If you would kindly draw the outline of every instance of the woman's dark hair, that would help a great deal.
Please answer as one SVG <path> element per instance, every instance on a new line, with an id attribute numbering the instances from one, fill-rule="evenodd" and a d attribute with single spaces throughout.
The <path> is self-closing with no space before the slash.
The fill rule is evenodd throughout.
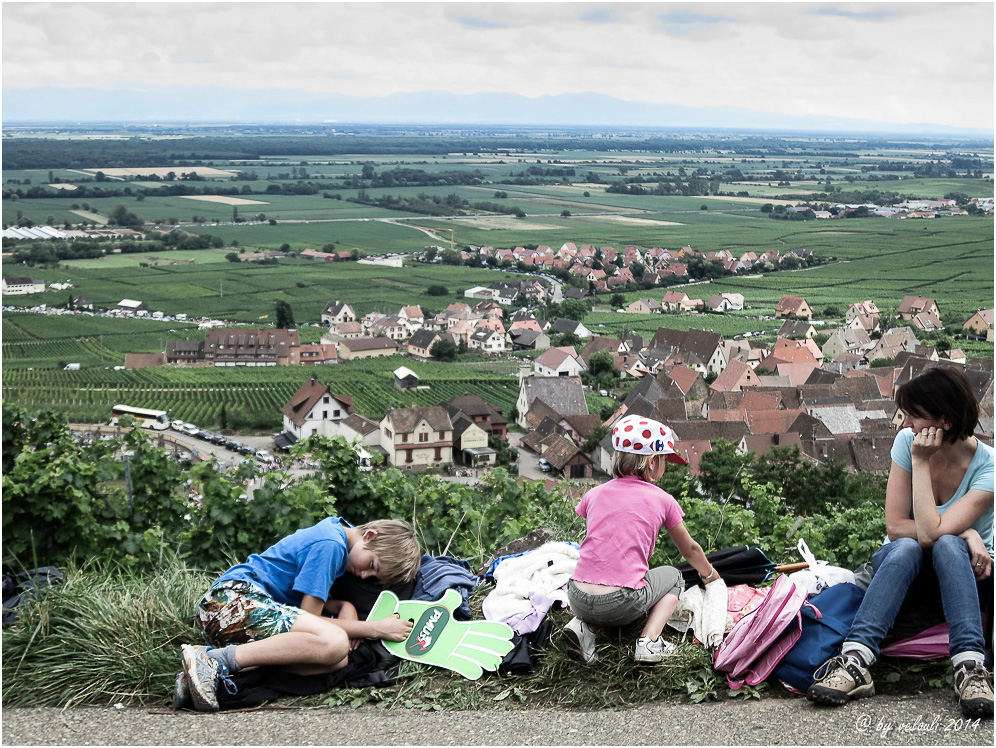
<path id="1" fill-rule="evenodd" d="M 947 420 L 952 426 L 945 432 L 944 441 L 953 443 L 973 435 L 979 416 L 979 405 L 969 380 L 963 371 L 955 368 L 938 366 L 928 370 L 901 386 L 896 393 L 896 404 L 905 414 Z"/>

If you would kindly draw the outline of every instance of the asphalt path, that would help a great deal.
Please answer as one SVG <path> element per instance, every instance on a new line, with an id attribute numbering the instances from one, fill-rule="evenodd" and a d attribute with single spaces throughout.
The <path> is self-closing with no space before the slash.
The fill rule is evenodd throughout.
<path id="1" fill-rule="evenodd" d="M 920 694 L 899 696 L 878 696 L 835 708 L 815 706 L 800 698 L 768 698 L 758 701 L 722 701 L 702 704 L 658 703 L 625 710 L 595 710 L 581 711 L 534 709 L 496 711 L 428 712 L 404 709 L 348 708 L 266 708 L 250 711 L 204 714 L 138 707 L 3 709 L 2 739 L 4 745 L 175 745 L 180 746 L 203 745 L 415 745 L 716 745 L 994 745 L 993 721 L 967 720 L 961 716 L 952 691 L 934 690 Z"/>

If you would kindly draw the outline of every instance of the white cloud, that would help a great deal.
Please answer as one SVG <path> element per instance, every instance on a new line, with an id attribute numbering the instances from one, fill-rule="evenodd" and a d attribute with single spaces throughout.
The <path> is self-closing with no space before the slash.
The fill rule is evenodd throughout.
<path id="1" fill-rule="evenodd" d="M 549 94 L 596 92 L 630 100 L 697 106 L 735 106 L 776 112 L 982 127 L 993 127 L 993 5 L 989 3 L 588 3 L 584 2 L 298 3 L 269 2 L 161 3 L 4 3 L 3 7 L 3 86 L 117 87 L 129 85 L 208 85 L 241 88 L 293 88 L 358 96 L 379 96 L 401 91 L 511 92 L 533 97 Z"/>

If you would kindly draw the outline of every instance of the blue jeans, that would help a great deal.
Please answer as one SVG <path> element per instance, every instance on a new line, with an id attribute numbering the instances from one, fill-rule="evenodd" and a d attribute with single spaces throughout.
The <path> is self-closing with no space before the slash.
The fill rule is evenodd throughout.
<path id="1" fill-rule="evenodd" d="M 843 650 L 856 649 L 874 660 L 878 655 L 881 642 L 891 628 L 909 588 L 924 569 L 924 564 L 931 564 L 939 582 L 944 616 L 949 628 L 949 651 L 953 660 L 961 653 L 984 653 L 985 647 L 979 598 L 966 541 L 957 536 L 945 535 L 938 539 L 931 550 L 922 549 L 915 539 L 901 538 L 880 547 L 873 556 L 872 563 L 875 573 L 845 640 Z M 851 648 L 852 643 L 862 646 Z"/>

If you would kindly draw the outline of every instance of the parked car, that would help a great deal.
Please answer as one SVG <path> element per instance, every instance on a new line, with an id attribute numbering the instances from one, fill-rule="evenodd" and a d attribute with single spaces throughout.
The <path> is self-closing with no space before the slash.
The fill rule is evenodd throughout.
<path id="1" fill-rule="evenodd" d="M 199 434 L 200 430 L 196 425 L 188 423 L 180 429 L 185 434 L 189 436 L 196 436 Z"/>
<path id="2" fill-rule="evenodd" d="M 256 460 L 269 464 L 275 463 L 276 459 L 272 454 L 265 450 L 261 450 L 256 452 Z"/>
<path id="3" fill-rule="evenodd" d="M 551 466 L 547 459 L 540 457 L 538 461 L 540 470 L 543 472 L 551 472 Z"/>

